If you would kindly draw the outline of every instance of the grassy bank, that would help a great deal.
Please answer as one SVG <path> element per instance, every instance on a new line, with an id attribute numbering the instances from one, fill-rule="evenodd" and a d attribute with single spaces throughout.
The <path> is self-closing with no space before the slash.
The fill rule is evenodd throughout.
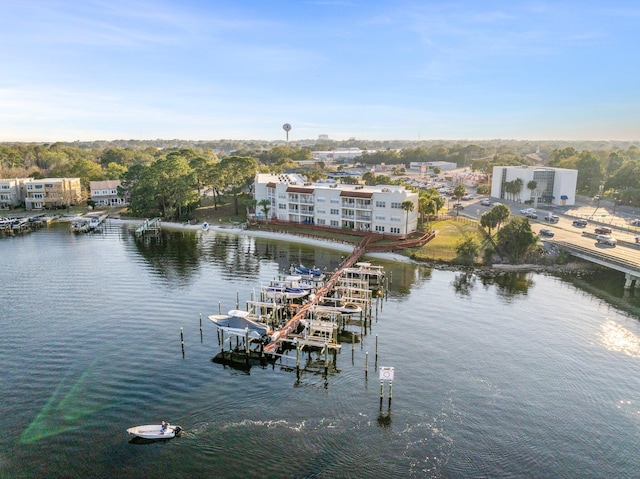
<path id="1" fill-rule="evenodd" d="M 431 227 L 437 231 L 436 237 L 423 246 L 418 248 L 413 248 L 405 252 L 417 261 L 440 262 L 450 263 L 456 259 L 456 245 L 467 237 L 472 237 L 481 245 L 484 239 L 478 228 L 478 222 L 474 220 L 450 218 L 432 223 Z"/>

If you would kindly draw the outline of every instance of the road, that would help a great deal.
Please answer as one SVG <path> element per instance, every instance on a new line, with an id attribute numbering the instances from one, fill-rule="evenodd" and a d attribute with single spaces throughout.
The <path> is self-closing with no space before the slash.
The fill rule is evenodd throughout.
<path id="1" fill-rule="evenodd" d="M 576 205 L 575 207 L 565 208 L 558 208 L 551 210 L 537 209 L 538 219 L 529 219 L 533 230 L 537 235 L 541 229 L 546 228 L 554 232 L 553 239 L 539 234 L 541 241 L 562 241 L 616 257 L 622 259 L 640 264 L 640 243 L 635 243 L 635 236 L 640 234 L 640 228 L 629 227 L 629 217 L 617 216 L 611 219 L 610 215 L 604 216 L 592 213 L 596 209 L 590 205 Z M 613 231 L 611 235 L 618 240 L 618 245 L 612 246 L 596 243 L 594 229 L 598 226 L 607 226 L 612 227 Z M 480 205 L 480 197 L 463 203 L 465 208 L 461 213 L 465 216 L 477 219 L 491 207 Z M 525 216 L 519 211 L 530 206 L 511 202 L 502 199 L 497 201 L 509 207 L 513 216 Z M 572 221 L 579 217 L 588 219 L 588 224 L 584 227 L 573 226 Z M 550 223 L 543 218 L 551 211 L 560 218 L 557 223 Z M 607 222 L 599 222 L 604 218 L 609 218 Z"/>

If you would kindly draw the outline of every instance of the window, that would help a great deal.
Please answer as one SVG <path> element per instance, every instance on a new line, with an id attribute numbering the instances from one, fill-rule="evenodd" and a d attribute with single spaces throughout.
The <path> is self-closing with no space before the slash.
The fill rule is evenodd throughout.
<path id="1" fill-rule="evenodd" d="M 390 232 L 396 234 L 400 234 L 400 228 L 396 227 L 391 227 L 390 230 Z"/>
<path id="2" fill-rule="evenodd" d="M 325 225 L 326 223 L 324 219 L 318 219 L 317 222 L 318 225 Z"/>
<path id="3" fill-rule="evenodd" d="M 318 209 L 316 210 L 318 214 L 326 214 L 326 210 L 322 209 Z"/>
<path id="4" fill-rule="evenodd" d="M 331 220 L 330 222 L 330 226 L 335 227 L 339 227 L 339 221 L 335 220 Z"/>
<path id="5" fill-rule="evenodd" d="M 394 209 L 400 209 L 402 208 L 401 203 L 395 202 L 391 202 L 391 208 Z"/>
<path id="6" fill-rule="evenodd" d="M 377 232 L 383 232 L 385 231 L 385 227 L 383 226 L 376 226 L 375 229 Z"/>
<path id="7" fill-rule="evenodd" d="M 338 209 L 331 209 L 330 212 L 330 214 L 334 215 L 338 215 L 340 214 L 340 210 Z"/>
<path id="8" fill-rule="evenodd" d="M 278 205 L 279 209 L 286 210 L 287 206 L 286 204 L 280 204 Z"/>
<path id="9" fill-rule="evenodd" d="M 375 216 L 375 220 L 384 221 L 386 220 L 386 217 L 383 215 L 376 214 Z"/>
<path id="10" fill-rule="evenodd" d="M 316 199 L 318 203 L 322 203 L 326 202 L 326 198 L 324 197 L 317 197 L 317 199 Z"/>
<path id="11" fill-rule="evenodd" d="M 340 198 L 331 198 L 330 201 L 333 204 L 339 204 L 340 202 Z"/>
<path id="12" fill-rule="evenodd" d="M 390 219 L 391 219 L 391 221 L 397 222 L 402 221 L 402 218 L 401 218 L 397 216 L 392 215 Z"/>
<path id="13" fill-rule="evenodd" d="M 384 201 L 376 201 L 375 206 L 378 208 L 386 208 L 386 202 Z"/>

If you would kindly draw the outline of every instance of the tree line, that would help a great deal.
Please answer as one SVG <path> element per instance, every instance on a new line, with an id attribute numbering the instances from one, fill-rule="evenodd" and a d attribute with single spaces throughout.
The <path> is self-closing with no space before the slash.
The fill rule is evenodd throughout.
<path id="1" fill-rule="evenodd" d="M 175 147 L 163 148 L 142 144 L 137 147 L 120 148 L 113 146 L 90 148 L 60 142 L 49 144 L 24 143 L 0 144 L 0 178 L 29 177 L 80 177 L 85 191 L 89 191 L 89 181 L 121 179 L 126 192 L 131 195 L 132 214 L 150 216 L 155 213 L 172 219 L 185 218 L 197 206 L 202 190 L 207 189 L 216 198 L 221 194 L 233 195 L 237 212 L 239 193 L 249 188 L 256 172 L 271 172 L 298 171 L 312 181 L 326 176 L 324 164 L 312 161 L 311 148 L 278 145 L 268 149 L 249 143 L 240 143 L 240 148 L 229 153 L 206 147 L 189 148 Z M 547 162 L 549 166 L 578 169 L 577 193 L 588 195 L 603 194 L 623 204 L 640 206 L 640 149 L 633 145 L 625 150 L 578 150 L 573 147 L 552 150 Z M 412 148 L 365 151 L 356 161 L 362 166 L 384 163 L 392 166 L 393 176 L 365 173 L 362 178 L 346 178 L 342 181 L 352 183 L 364 180 L 368 184 L 393 184 L 402 181 L 397 176 L 404 173 L 403 168 L 411 162 L 448 161 L 490 175 L 494 166 L 532 164 L 528 158 L 519 154 L 506 143 L 496 147 L 454 143 L 448 146 L 437 144 Z M 442 209 L 443 201 L 436 192 L 420 190 L 419 215 L 425 221 Z"/>

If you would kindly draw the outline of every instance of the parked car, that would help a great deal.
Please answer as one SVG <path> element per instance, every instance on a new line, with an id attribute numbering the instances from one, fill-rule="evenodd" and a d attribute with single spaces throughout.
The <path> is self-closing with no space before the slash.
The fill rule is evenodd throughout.
<path id="1" fill-rule="evenodd" d="M 611 228 L 602 226 L 600 227 L 596 227 L 595 229 L 595 233 L 601 235 L 608 235 L 612 233 L 612 232 Z"/>
<path id="2" fill-rule="evenodd" d="M 467 194 L 463 196 L 462 195 L 461 200 L 469 200 L 473 199 L 473 194 Z"/>
<path id="3" fill-rule="evenodd" d="M 539 230 L 539 235 L 547 237 L 552 237 L 554 236 L 554 232 L 553 231 L 549 229 L 544 228 Z"/>
<path id="4" fill-rule="evenodd" d="M 484 198 L 480 201 L 480 205 L 485 206 L 491 206 L 491 202 L 489 198 Z"/>
<path id="5" fill-rule="evenodd" d="M 559 216 L 556 215 L 551 213 L 549 213 L 545 216 L 545 220 L 552 223 L 557 223 L 559 220 Z"/>
<path id="6" fill-rule="evenodd" d="M 537 213 L 535 209 L 533 208 L 525 208 L 527 209 L 522 209 L 521 208 L 520 213 L 526 216 L 527 214 L 531 213 L 535 214 Z"/>
<path id="7" fill-rule="evenodd" d="M 464 206 L 463 205 L 459 203 L 455 203 L 453 206 L 453 208 L 459 210 L 463 210 L 464 208 Z"/>
<path id="8" fill-rule="evenodd" d="M 588 221 L 584 219 L 577 219 L 573 221 L 573 226 L 581 227 L 585 227 L 588 223 Z"/>
<path id="9" fill-rule="evenodd" d="M 636 235 L 635 237 L 635 241 L 636 243 L 640 243 L 640 235 Z"/>
<path id="10" fill-rule="evenodd" d="M 528 218 L 535 219 L 538 217 L 536 212 L 534 211 L 529 211 L 531 212 L 528 212 L 524 215 Z"/>
<path id="11" fill-rule="evenodd" d="M 494 207 L 495 206 L 502 205 L 502 203 L 496 201 L 491 203 L 490 202 L 490 206 Z"/>
<path id="12" fill-rule="evenodd" d="M 640 219 L 636 219 L 630 222 L 632 223 L 629 223 L 633 226 L 640 226 Z"/>
<path id="13" fill-rule="evenodd" d="M 596 242 L 599 243 L 606 244 L 611 246 L 615 246 L 617 242 L 617 240 L 611 236 L 603 234 L 600 234 L 596 236 Z"/>

